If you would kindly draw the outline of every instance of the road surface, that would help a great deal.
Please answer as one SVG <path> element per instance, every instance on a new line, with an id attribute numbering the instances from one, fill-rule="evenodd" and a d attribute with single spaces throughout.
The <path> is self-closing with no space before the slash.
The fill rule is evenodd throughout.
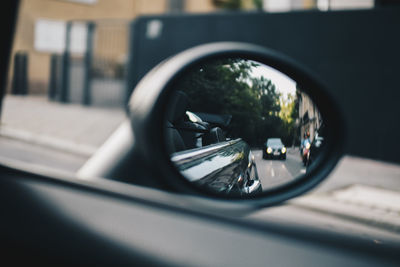
<path id="1" fill-rule="evenodd" d="M 300 157 L 297 151 L 288 150 L 286 160 L 274 159 L 266 159 L 268 160 L 262 158 L 262 150 L 254 149 L 252 152 L 255 158 L 256 163 L 259 177 L 264 190 L 287 183 L 305 173 L 305 169 L 302 164 Z"/>
<path id="2" fill-rule="evenodd" d="M 67 172 L 74 173 L 87 161 L 88 157 L 47 148 L 42 146 L 35 145 L 11 139 L 3 138 L 0 137 L 0 164 L 4 161 L 11 160 L 15 162 L 24 164 L 25 163 L 43 168 L 54 169 Z"/>

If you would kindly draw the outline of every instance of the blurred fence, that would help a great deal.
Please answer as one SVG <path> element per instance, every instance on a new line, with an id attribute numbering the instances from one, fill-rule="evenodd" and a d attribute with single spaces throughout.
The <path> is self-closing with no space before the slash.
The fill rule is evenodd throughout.
<path id="1" fill-rule="evenodd" d="M 76 21 L 67 23 L 65 51 L 62 55 L 53 54 L 51 57 L 51 62 L 48 93 L 50 99 L 62 102 L 75 103 L 81 103 L 85 105 L 100 106 L 124 106 L 126 102 L 126 69 L 128 49 L 128 43 L 129 21 L 113 20 L 109 21 L 86 22 Z"/>

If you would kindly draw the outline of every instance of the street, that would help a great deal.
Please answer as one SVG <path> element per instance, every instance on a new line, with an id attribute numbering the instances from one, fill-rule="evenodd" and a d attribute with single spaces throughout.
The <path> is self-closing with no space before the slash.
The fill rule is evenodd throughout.
<path id="1" fill-rule="evenodd" d="M 262 186 L 264 190 L 277 186 L 284 184 L 305 173 L 305 169 L 302 164 L 298 151 L 294 150 L 288 149 L 287 156 L 286 160 L 274 159 L 262 159 L 262 150 L 254 149 L 252 152 L 255 158 L 258 173 Z"/>
<path id="2" fill-rule="evenodd" d="M 87 156 L 77 154 L 67 153 L 65 151 L 57 150 L 12 139 L 6 138 L 0 138 L 0 162 L 6 162 L 10 161 L 24 165 L 35 166 L 52 170 L 52 169 L 71 173 L 72 174 L 79 170 L 80 167 L 85 163 L 88 158 Z"/>

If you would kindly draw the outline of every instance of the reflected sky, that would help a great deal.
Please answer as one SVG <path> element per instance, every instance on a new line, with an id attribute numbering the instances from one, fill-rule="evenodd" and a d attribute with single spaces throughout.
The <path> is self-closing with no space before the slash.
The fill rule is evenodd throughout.
<path id="1" fill-rule="evenodd" d="M 286 99 L 289 94 L 291 95 L 295 95 L 296 89 L 296 82 L 292 79 L 288 77 L 288 76 L 277 70 L 266 65 L 261 64 L 262 65 L 260 65 L 256 67 L 252 67 L 252 74 L 256 77 L 263 77 L 272 81 L 273 84 L 275 84 L 277 91 L 280 92 L 283 98 Z M 261 63 L 255 62 L 259 64 Z"/>

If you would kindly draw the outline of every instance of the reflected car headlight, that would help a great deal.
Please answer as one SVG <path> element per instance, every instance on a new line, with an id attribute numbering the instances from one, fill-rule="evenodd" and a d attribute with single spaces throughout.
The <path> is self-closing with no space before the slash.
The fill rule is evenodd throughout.
<path id="1" fill-rule="evenodd" d="M 272 153 L 272 148 L 268 147 L 267 150 L 267 152 L 268 154 Z"/>
<path id="2" fill-rule="evenodd" d="M 286 153 L 286 147 L 283 147 L 281 150 L 282 153 Z"/>

